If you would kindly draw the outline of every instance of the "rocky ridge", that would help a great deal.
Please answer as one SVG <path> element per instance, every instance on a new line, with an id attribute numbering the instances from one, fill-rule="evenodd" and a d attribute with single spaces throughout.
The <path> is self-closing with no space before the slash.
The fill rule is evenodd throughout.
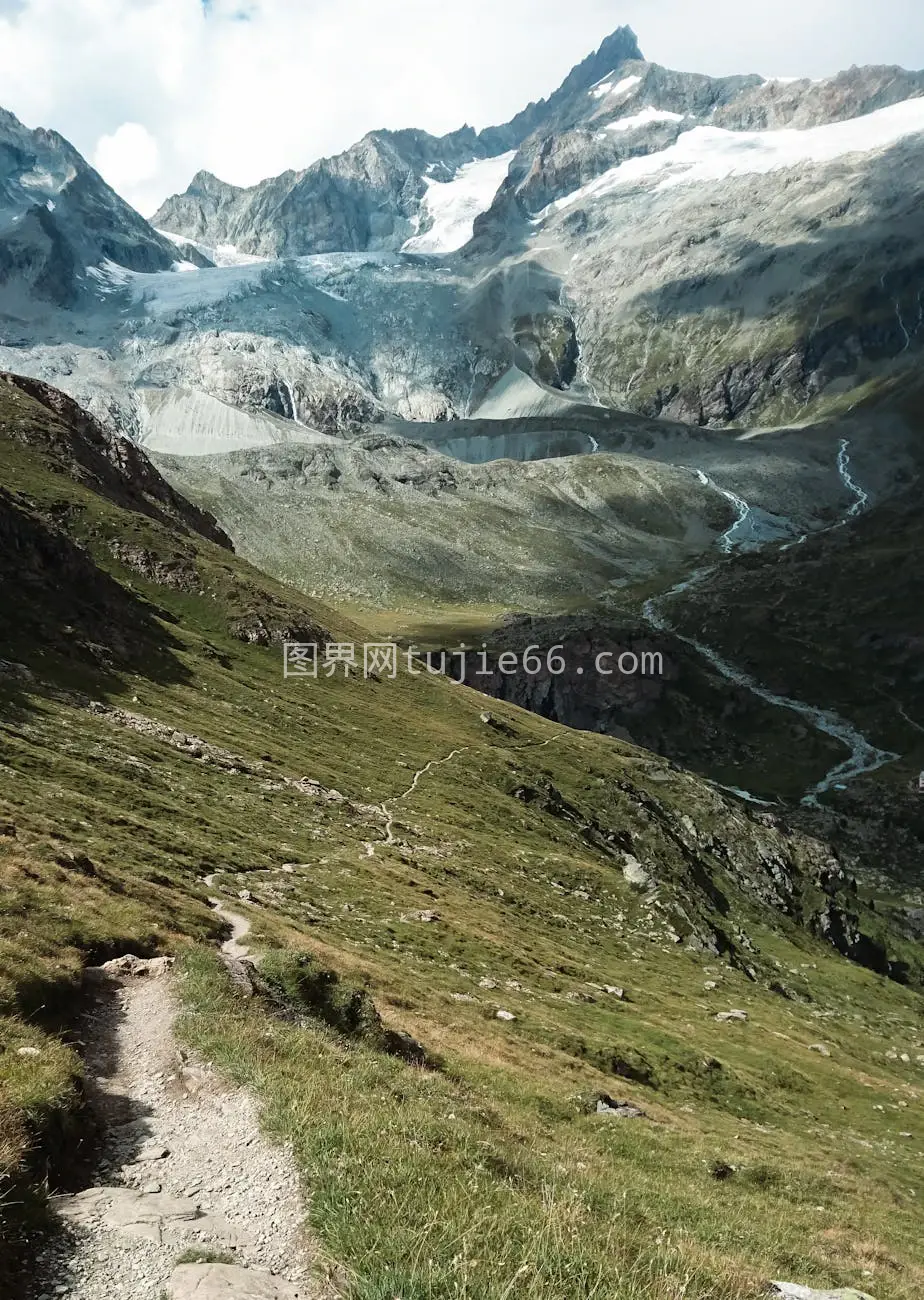
<path id="1" fill-rule="evenodd" d="M 158 233 L 110 188 L 73 147 L 55 131 L 41 129 L 30 131 L 8 111 L 0 109 L 0 284 L 3 290 L 3 309 L 0 322 L 11 312 L 37 316 L 44 304 L 57 308 L 75 308 L 92 289 L 92 268 L 109 261 L 136 271 L 168 270 L 177 260 L 175 245 Z M 196 256 L 199 265 L 207 265 L 206 259 Z"/>
<path id="2" fill-rule="evenodd" d="M 101 188 L 99 178 L 54 133 L 33 133 L 4 155 L 10 207 L 0 337 L 0 365 L 63 387 L 102 419 L 141 441 L 171 437 L 178 452 L 202 452 L 346 434 L 391 416 L 424 421 L 546 414 L 584 403 L 714 427 L 779 424 L 837 409 L 913 368 L 922 339 L 919 157 L 924 123 L 923 74 L 886 67 L 855 68 L 821 82 L 786 82 L 749 75 L 716 79 L 645 62 L 632 32 L 621 28 L 568 76 L 556 92 L 500 127 L 436 137 L 414 130 L 372 132 L 345 153 L 243 190 L 200 172 L 185 195 L 169 199 L 150 226 Z M 54 250 L 45 234 L 23 235 L 37 223 L 54 226 Z"/>

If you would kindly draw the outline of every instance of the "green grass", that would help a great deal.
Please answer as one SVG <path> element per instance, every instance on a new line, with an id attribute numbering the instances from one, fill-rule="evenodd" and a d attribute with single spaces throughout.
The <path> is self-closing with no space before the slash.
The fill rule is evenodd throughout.
<path id="1" fill-rule="evenodd" d="M 514 1043 L 497 1046 L 487 1025 L 482 1037 L 453 1034 L 451 1068 L 438 1074 L 411 1068 L 324 1029 L 275 1023 L 250 1004 L 232 998 L 213 958 L 197 954 L 184 968 L 185 1037 L 235 1079 L 266 1096 L 269 1131 L 292 1141 L 306 1180 L 312 1226 L 350 1277 L 349 1295 L 360 1297 L 525 1296 L 716 1297 L 755 1298 L 769 1275 L 865 1284 L 881 1297 L 919 1294 L 917 1177 L 907 1170 L 899 1187 L 890 1173 L 882 1135 L 871 1154 L 845 1125 L 843 1111 L 870 1099 L 836 1067 L 835 1096 L 806 1051 L 797 1070 L 780 1059 L 760 1071 L 764 1114 L 762 1122 L 697 1097 L 669 1102 L 631 1087 L 619 1087 L 649 1109 L 650 1120 L 612 1120 L 585 1113 L 584 1089 L 601 1081 L 530 1045 L 531 1025 L 517 1030 Z M 725 1166 L 734 1170 L 727 1180 L 714 1175 Z"/>
<path id="2" fill-rule="evenodd" d="M 491 707 L 506 731 L 481 724 L 482 696 L 434 679 L 283 681 L 279 651 L 242 643 L 232 630 L 243 615 L 322 624 L 339 636 L 364 639 L 355 627 L 216 548 L 100 498 L 1 439 L 3 485 L 33 522 L 64 519 L 100 574 L 63 583 L 42 573 L 24 539 L 6 581 L 3 658 L 27 664 L 34 677 L 0 675 L 0 1133 L 0 1176 L 11 1244 L 20 1202 L 40 1185 L 55 1138 L 79 1120 L 78 1060 L 70 1042 L 80 967 L 123 951 L 180 953 L 186 1039 L 261 1098 L 269 1130 L 293 1141 L 314 1229 L 356 1298 L 614 1297 L 627 1300 L 746 1300 L 771 1276 L 859 1286 L 883 1300 L 914 1300 L 924 1283 L 919 1204 L 924 1196 L 921 995 L 849 964 L 810 937 L 803 924 L 820 900 L 809 876 L 825 851 L 753 820 L 698 780 L 631 746 L 562 728 L 502 704 Z M 304 1010 L 300 1024 L 275 1018 L 262 1003 L 235 1000 L 212 953 L 218 930 L 201 877 L 214 871 L 218 889 L 250 890 L 255 945 L 271 951 L 266 970 Z M 198 577 L 188 590 L 154 584 L 115 560 L 109 542 L 128 535 L 162 557 L 183 551 Z M 88 697 L 146 716 L 239 756 L 215 763 L 87 709 Z M 770 905 L 767 857 L 795 874 L 791 917 Z M 619 866 L 626 843 L 657 879 L 657 900 L 628 886 Z M 618 1121 L 587 1112 L 599 1092 L 637 1103 L 648 1118 Z M 384 1048 L 397 1031 L 414 1036 L 437 1068 L 413 1067 Z M 695 948 L 698 936 L 720 933 L 734 949 L 734 964 Z M 343 802 L 312 797 L 287 782 L 309 776 L 342 793 Z M 304 972 L 334 971 L 337 991 L 314 1017 L 318 982 Z M 746 1025 L 720 1025 L 713 1016 L 735 1006 L 749 1011 Z M 384 803 L 392 813 L 395 843 L 385 843 Z M 438 759 L 410 793 L 413 773 Z"/>

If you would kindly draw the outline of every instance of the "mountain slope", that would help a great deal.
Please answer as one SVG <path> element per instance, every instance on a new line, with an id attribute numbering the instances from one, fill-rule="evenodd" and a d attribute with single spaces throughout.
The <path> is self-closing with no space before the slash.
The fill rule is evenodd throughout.
<path id="1" fill-rule="evenodd" d="M 87 270 L 108 261 L 139 271 L 167 270 L 178 260 L 175 248 L 168 239 L 158 234 L 102 180 L 73 147 L 54 131 L 27 130 L 12 114 L 0 109 L 0 285 L 3 289 L 2 326 L 4 335 L 19 312 L 35 315 L 42 305 L 73 308 L 93 286 Z M 31 295 L 39 302 L 30 308 L 28 304 Z"/>
<path id="2" fill-rule="evenodd" d="M 872 1284 L 881 1300 L 912 1300 L 922 1273 L 913 1192 L 924 1193 L 907 1153 L 924 1141 L 911 1098 L 920 1068 L 905 1049 L 915 1044 L 920 995 L 836 955 L 825 933 L 866 961 L 915 980 L 912 949 L 892 940 L 829 850 L 636 748 L 561 728 L 502 704 L 486 725 L 481 695 L 428 676 L 283 680 L 276 638 L 363 640 L 362 631 L 258 573 L 225 549 L 74 479 L 60 460 L 60 414 L 21 389 L 0 385 L 1 516 L 20 554 L 3 546 L 2 786 L 0 1060 L 4 1179 L 61 1181 L 81 1148 L 77 1058 L 63 1037 L 81 965 L 124 951 L 188 952 L 186 1031 L 210 1056 L 265 1097 L 310 1182 L 313 1222 L 356 1295 L 445 1293 L 458 1273 L 458 1239 L 478 1231 L 479 1249 L 466 1258 L 469 1289 L 495 1300 L 525 1276 L 533 1300 L 604 1286 L 635 1300 L 676 1293 L 745 1300 L 771 1275 Z M 266 1003 L 236 1001 L 206 946 L 219 929 L 200 878 L 218 873 L 210 888 L 237 893 L 279 977 L 291 1018 L 277 1021 Z M 311 995 L 313 972 L 348 1001 L 374 998 L 388 1027 L 412 1032 L 436 1068 L 408 1066 L 354 1031 L 332 1032 Z M 683 1216 L 685 1236 L 668 1251 L 653 1244 L 657 1226 Z M 612 1120 L 600 1097 L 618 1093 L 647 1114 Z M 855 1248 L 858 1217 L 881 1242 L 875 1259 Z M 630 1198 L 633 1228 L 614 1239 L 611 1220 Z M 748 1021 L 716 1020 L 731 1007 L 747 1008 Z M 62 585 L 61 550 L 75 558 Z"/>

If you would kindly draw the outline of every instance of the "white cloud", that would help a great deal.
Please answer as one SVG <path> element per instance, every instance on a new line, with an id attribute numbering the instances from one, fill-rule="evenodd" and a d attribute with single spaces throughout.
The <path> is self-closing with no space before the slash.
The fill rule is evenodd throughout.
<path id="1" fill-rule="evenodd" d="M 157 142 L 143 125 L 132 122 L 125 122 L 114 133 L 101 136 L 92 157 L 93 165 L 112 187 L 132 201 L 137 197 L 145 198 L 144 183 L 156 178 L 159 169 L 160 155 Z"/>
<path id="2" fill-rule="evenodd" d="M 111 180 L 147 212 L 202 167 L 242 185 L 344 148 L 371 128 L 416 125 L 440 134 L 468 121 L 477 127 L 505 120 L 529 101 L 547 93 L 620 22 L 632 23 L 648 58 L 687 70 L 821 76 L 858 61 L 924 65 L 924 4 L 912 0 L 783 0 L 702 0 L 697 6 L 683 0 L 591 0 L 446 0 L 200 0 L 0 0 L 0 102 L 29 124 L 56 127 L 88 157 L 116 150 Z M 136 169 L 154 155 L 124 147 L 126 125 L 142 124 L 158 150 L 154 171 Z"/>

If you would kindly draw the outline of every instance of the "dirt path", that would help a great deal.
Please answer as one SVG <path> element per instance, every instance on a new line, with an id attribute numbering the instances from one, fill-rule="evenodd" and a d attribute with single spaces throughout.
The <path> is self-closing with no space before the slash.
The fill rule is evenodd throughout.
<path id="1" fill-rule="evenodd" d="M 303 1232 L 304 1213 L 296 1170 L 288 1150 L 270 1144 L 261 1134 L 256 1107 L 248 1093 L 225 1085 L 211 1070 L 178 1047 L 174 1034 L 177 1006 L 168 958 L 147 962 L 125 957 L 96 973 L 97 995 L 86 1028 L 86 1065 L 90 1102 L 106 1133 L 96 1184 L 78 1195 L 57 1197 L 54 1204 L 65 1225 L 63 1233 L 40 1261 L 37 1296 L 57 1300 L 317 1300 L 331 1293 L 310 1279 L 311 1247 Z M 176 1263 L 191 1250 L 229 1263 Z M 233 942 L 239 950 L 245 930 L 239 929 Z"/>
<path id="2" fill-rule="evenodd" d="M 245 916 L 227 909 L 218 897 L 209 897 L 208 901 L 213 910 L 231 929 L 230 937 L 221 944 L 221 952 L 227 956 L 240 960 L 247 958 L 254 960 L 248 946 L 242 942 L 250 934 L 252 927 L 250 920 Z M 220 873 L 216 872 L 203 878 L 203 882 L 209 890 L 215 888 L 214 883 Z"/>
<path id="3" fill-rule="evenodd" d="M 451 751 L 445 758 L 430 760 L 427 764 L 416 772 L 410 785 L 406 790 L 389 801 L 381 803 L 381 812 L 385 818 L 384 838 L 383 842 L 387 845 L 392 845 L 396 843 L 393 831 L 396 815 L 389 805 L 399 803 L 406 799 L 415 792 L 421 778 L 435 767 L 447 764 L 462 753 L 468 752 L 468 746 Z M 367 856 L 374 856 L 374 846 L 372 852 Z"/>

